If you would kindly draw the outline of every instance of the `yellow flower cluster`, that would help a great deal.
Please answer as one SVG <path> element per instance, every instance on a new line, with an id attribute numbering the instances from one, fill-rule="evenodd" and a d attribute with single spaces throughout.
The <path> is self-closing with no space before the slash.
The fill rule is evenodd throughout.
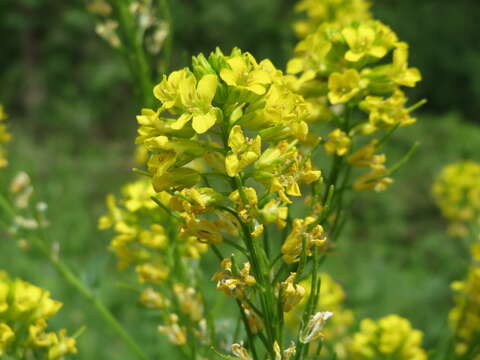
<path id="1" fill-rule="evenodd" d="M 319 273 L 321 284 L 317 306 L 318 309 L 327 309 L 334 314 L 326 324 L 322 332 L 325 339 L 328 343 L 333 345 L 334 350 L 338 357 L 342 359 L 346 357 L 346 346 L 348 342 L 348 338 L 349 330 L 353 324 L 354 320 L 354 315 L 352 311 L 345 308 L 345 303 L 346 295 L 344 290 L 341 285 L 337 282 L 327 273 Z M 284 316 L 288 327 L 294 330 L 301 323 L 303 311 L 307 303 L 311 290 L 311 280 L 305 280 L 296 285 L 304 290 L 304 296 L 295 309 Z M 312 346 L 310 350 L 315 354 L 316 346 Z M 325 347 L 324 351 L 328 351 Z"/>
<path id="2" fill-rule="evenodd" d="M 232 269 L 232 263 L 231 259 L 225 259 L 221 262 L 221 266 L 224 271 L 215 273 L 212 278 L 213 280 L 217 281 L 217 288 L 221 290 L 228 296 L 233 296 L 240 299 L 246 296 L 245 292 L 248 287 L 255 285 L 256 281 L 254 277 L 250 273 L 250 265 L 248 262 L 244 263 L 243 268 L 237 271 L 234 269 Z"/>
<path id="3" fill-rule="evenodd" d="M 290 80 L 268 60 L 257 61 L 251 54 L 235 49 L 227 56 L 218 49 L 207 57 L 200 55 L 193 58 L 193 66 L 176 71 L 165 77 L 152 91 L 160 103 L 158 109 L 144 109 L 137 117 L 139 125 L 137 144 L 148 149 L 149 157 L 146 164 L 155 192 L 165 194 L 162 202 L 174 220 L 170 225 L 180 242 L 193 241 L 201 246 L 210 245 L 221 259 L 221 269 L 211 277 L 217 283 L 217 289 L 236 299 L 246 325 L 252 334 L 257 334 L 265 329 L 266 320 L 255 305 L 259 287 L 271 286 L 270 293 L 262 295 L 262 309 L 266 303 L 285 302 L 282 311 L 290 311 L 302 297 L 300 287 L 294 285 L 291 279 L 272 285 L 267 283 L 265 270 L 261 270 L 257 257 L 266 250 L 257 248 L 258 239 L 270 225 L 284 229 L 288 219 L 288 206 L 302 196 L 302 185 L 321 182 L 321 171 L 314 168 L 309 150 L 321 140 L 310 133 L 306 120 L 309 109 L 303 97 L 290 90 Z M 306 245 L 305 253 L 308 258 L 316 251 L 322 251 L 327 235 L 314 217 L 295 220 L 281 249 L 286 264 L 299 262 L 304 241 Z M 171 338 L 172 343 L 189 346 L 184 336 L 189 329 L 188 322 L 182 320 L 181 312 L 171 309 L 166 322 L 160 330 Z M 225 259 L 217 248 L 217 244 L 227 244 L 242 252 Z M 235 261 L 245 254 L 248 261 Z M 276 308 L 269 307 L 268 312 L 277 312 Z"/>
<path id="4" fill-rule="evenodd" d="M 10 140 L 11 135 L 8 133 L 6 125 L 2 122 L 7 118 L 7 116 L 2 105 L 0 103 L 0 168 L 2 168 L 8 165 L 8 162 L 6 156 L 6 151 L 4 147 L 6 143 Z"/>
<path id="5" fill-rule="evenodd" d="M 305 13 L 306 17 L 304 20 L 297 21 L 294 25 L 294 30 L 298 37 L 302 38 L 314 32 L 322 23 L 335 21 L 342 23 L 350 23 L 353 21 L 359 21 L 371 18 L 371 14 L 369 10 L 371 3 L 366 0 L 325 0 L 321 1 L 315 0 L 302 0 L 297 3 L 294 10 L 297 12 Z"/>
<path id="6" fill-rule="evenodd" d="M 227 57 L 218 49 L 207 58 L 202 55 L 193 58 L 193 71 L 186 68 L 172 73 L 164 78 L 154 89 L 154 95 L 162 104 L 157 110 L 145 109 L 137 118 L 140 125 L 137 143 L 146 147 L 151 154 L 146 166 L 153 177 L 154 190 L 165 191 L 172 196 L 169 205 L 182 219 L 179 233 L 181 237 L 195 237 L 198 241 L 206 243 L 221 243 L 225 237 L 238 237 L 239 221 L 248 226 L 252 236 L 259 236 L 266 224 L 275 223 L 280 227 L 284 226 L 287 215 L 286 205 L 292 202 L 291 197 L 301 197 L 300 185 L 320 180 L 320 171 L 313 169 L 312 162 L 299 151 L 297 143 L 307 141 L 308 127 L 305 121 L 308 112 L 304 99 L 287 88 L 288 79 L 266 59 L 258 63 L 252 55 L 236 49 Z M 247 180 L 263 185 L 269 195 L 269 201 L 260 202 L 255 187 L 234 188 L 225 194 L 217 191 L 207 184 L 215 180 L 219 188 Z M 196 168 L 192 164 L 196 161 L 202 164 Z M 226 206 L 237 214 L 223 210 Z M 223 179 L 225 184 L 217 183 Z"/>
<path id="7" fill-rule="evenodd" d="M 167 250 L 171 240 L 162 224 L 165 218 L 158 206 L 150 197 L 156 196 L 159 202 L 168 203 L 172 197 L 165 193 L 156 194 L 149 179 L 142 179 L 122 187 L 122 199 L 117 201 L 114 195 L 107 195 L 107 203 L 109 214 L 99 218 L 99 229 L 113 228 L 117 235 L 111 240 L 110 248 L 117 255 L 119 268 L 123 269 L 134 264 L 140 283 L 160 284 L 167 278 L 169 271 L 169 265 L 167 259 Z M 201 252 L 206 250 L 205 245 L 188 238 L 178 244 L 182 257 L 198 258 Z"/>
<path id="8" fill-rule="evenodd" d="M 288 72 L 299 76 L 294 85 L 307 99 L 317 103 L 336 105 L 351 102 L 359 105 L 360 109 L 368 114 L 368 121 L 358 124 L 357 128 L 366 134 L 370 134 L 382 128 L 388 128 L 395 125 L 408 125 L 415 121 L 409 114 L 411 110 L 405 107 L 406 97 L 400 89 L 401 86 L 413 87 L 422 77 L 416 68 L 408 68 L 408 45 L 398 40 L 397 35 L 387 26 L 376 20 L 367 20 L 344 24 L 336 22 L 323 24 L 297 44 L 294 58 L 290 60 L 287 66 Z M 319 117 L 331 118 L 322 113 Z M 325 106 L 324 111 L 330 111 Z"/>
<path id="9" fill-rule="evenodd" d="M 320 2 L 306 0 L 299 3 L 298 8 L 307 11 L 310 21 L 306 23 L 297 23 L 296 28 L 305 29 L 304 38 L 296 45 L 294 57 L 287 63 L 287 72 L 291 75 L 288 85 L 304 96 L 311 110 L 307 122 L 330 122 L 333 128 L 326 138 L 324 146 L 326 154 L 338 157 L 347 156 L 353 152 L 356 158 L 361 153 L 370 152 L 369 162 L 364 162 L 369 158 L 365 158 L 361 165 L 355 161 L 350 162 L 350 166 L 368 168 L 368 172 L 358 177 L 352 185 L 354 190 L 384 190 L 393 180 L 388 177 L 385 155 L 374 155 L 381 145 L 377 138 L 382 138 L 380 134 L 416 122 L 409 114 L 423 102 L 407 107 L 407 99 L 401 87 L 414 87 L 421 78 L 419 69 L 408 67 L 408 45 L 400 40 L 390 28 L 379 21 L 372 19 L 368 9 L 369 3 L 362 1 L 342 1 L 332 0 Z M 360 148 L 355 149 L 355 143 L 359 144 Z M 364 145 L 367 141 L 372 144 Z"/>
<path id="10" fill-rule="evenodd" d="M 437 205 L 440 209 L 443 216 L 451 222 L 449 232 L 455 235 L 465 235 L 468 231 L 467 226 L 472 223 L 477 223 L 480 219 L 480 164 L 473 161 L 464 161 L 457 163 L 451 164 L 443 168 L 439 175 L 436 179 L 432 188 L 432 192 Z"/>
<path id="11" fill-rule="evenodd" d="M 368 318 L 362 320 L 360 324 L 360 331 L 354 334 L 350 348 L 351 358 L 355 360 L 372 359 L 380 359 L 387 358 L 393 360 L 426 360 L 427 356 L 426 351 L 421 348 L 423 333 L 420 331 L 412 328 L 409 321 L 397 315 L 389 315 L 376 321 Z"/>
<path id="12" fill-rule="evenodd" d="M 63 304 L 52 299 L 49 292 L 29 283 L 19 279 L 12 279 L 4 272 L 0 272 L 0 358 L 4 355 L 17 356 L 27 358 L 26 353 L 33 351 L 44 359 L 52 360 L 63 358 L 67 355 L 76 353 L 76 339 L 68 337 L 64 329 L 57 332 L 47 332 L 47 320 L 57 313 Z"/>
<path id="13" fill-rule="evenodd" d="M 203 316 L 203 303 L 201 295 L 194 288 L 194 281 L 191 275 L 195 270 L 194 263 L 206 249 L 207 245 L 188 235 L 178 236 L 169 232 L 169 217 L 151 197 L 155 197 L 159 204 L 175 209 L 188 207 L 188 211 L 197 211 L 200 204 L 191 205 L 180 197 L 174 197 L 164 192 L 156 194 L 149 178 L 144 178 L 123 187 L 121 200 L 117 201 L 113 195 L 108 195 L 107 200 L 109 214 L 99 218 L 99 228 L 104 229 L 112 227 L 116 234 L 109 246 L 118 258 L 118 265 L 121 270 L 133 265 L 137 274 L 139 283 L 144 285 L 139 297 L 140 303 L 147 308 L 162 312 L 165 319 L 164 324 L 158 327 L 158 331 L 166 336 L 171 343 L 180 346 L 186 344 L 189 328 L 199 340 L 205 337 L 205 320 Z M 207 195 L 200 193 L 193 194 L 184 192 L 182 196 L 193 196 L 201 202 Z"/>
<path id="14" fill-rule="evenodd" d="M 454 298 L 455 305 L 449 315 L 450 325 L 455 335 L 456 341 L 455 351 L 458 355 L 475 360 L 480 359 L 478 352 L 478 344 L 480 337 L 480 244 L 473 245 L 471 250 L 472 256 L 472 262 L 465 280 L 453 282 L 451 285 L 456 294 Z"/>
<path id="15" fill-rule="evenodd" d="M 204 317 L 204 306 L 202 296 L 192 287 L 188 287 L 180 283 L 176 283 L 171 290 L 174 296 L 174 303 L 168 304 L 164 312 L 165 320 L 165 324 L 158 326 L 158 332 L 166 336 L 169 342 L 177 346 L 186 345 L 188 337 L 191 342 L 195 340 L 191 336 L 203 343 L 207 340 L 206 320 Z"/>

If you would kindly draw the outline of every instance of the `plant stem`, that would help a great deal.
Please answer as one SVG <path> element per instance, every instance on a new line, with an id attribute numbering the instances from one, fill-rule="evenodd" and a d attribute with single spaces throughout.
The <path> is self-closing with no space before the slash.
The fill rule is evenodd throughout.
<path id="1" fill-rule="evenodd" d="M 138 86 L 136 89 L 141 106 L 150 107 L 153 103 L 152 91 L 153 85 L 149 65 L 143 47 L 143 37 L 137 36 L 137 30 L 133 19 L 132 14 L 128 8 L 128 2 L 121 0 L 112 0 L 112 5 L 116 12 L 119 25 L 119 31 L 123 42 L 125 58 L 135 80 Z"/>
<path id="2" fill-rule="evenodd" d="M 164 74 L 169 71 L 172 52 L 173 36 L 173 28 L 174 30 L 173 24 L 169 2 L 168 0 L 159 0 L 159 7 L 161 14 L 160 14 L 165 20 L 168 24 L 168 34 L 165 40 L 164 45 L 164 50 L 163 63 L 161 67 L 161 72 Z"/>
<path id="3" fill-rule="evenodd" d="M 93 305 L 102 318 L 108 325 L 125 343 L 138 359 L 147 360 L 148 358 L 140 347 L 126 331 L 99 298 L 94 295 L 92 291 L 77 278 L 69 267 L 50 252 L 46 247 L 43 241 L 34 236 L 30 238 L 37 247 L 69 284 L 77 290 L 79 294 L 80 294 Z"/>

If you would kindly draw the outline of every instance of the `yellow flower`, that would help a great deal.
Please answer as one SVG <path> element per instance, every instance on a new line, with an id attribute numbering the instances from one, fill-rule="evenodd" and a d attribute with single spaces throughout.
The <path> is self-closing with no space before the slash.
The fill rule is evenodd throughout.
<path id="1" fill-rule="evenodd" d="M 377 321 L 367 318 L 360 323 L 360 331 L 354 334 L 353 340 L 350 347 L 350 351 L 352 359 L 357 360 L 384 358 L 388 358 L 394 360 L 427 360 L 427 355 L 421 346 L 423 334 L 421 331 L 413 329 L 409 321 L 396 315 L 389 315 Z"/>
<path id="2" fill-rule="evenodd" d="M 60 330 L 59 335 L 58 343 L 50 347 L 48 353 L 48 360 L 54 360 L 63 358 L 66 354 L 77 354 L 76 343 L 76 339 L 66 336 L 66 330 L 62 329 L 64 330 Z"/>
<path id="3" fill-rule="evenodd" d="M 5 350 L 13 340 L 15 336 L 15 334 L 11 328 L 6 324 L 2 322 L 0 322 L 0 356 L 4 354 Z"/>
<path id="4" fill-rule="evenodd" d="M 63 304 L 50 298 L 49 292 L 34 285 L 19 279 L 12 280 L 6 273 L 0 271 L 0 357 L 4 354 L 11 357 L 33 352 L 40 354 L 45 354 L 45 358 L 54 360 L 70 353 L 76 353 L 75 340 L 67 337 L 65 329 L 55 333 L 46 331 L 48 325 L 47 320 L 59 310 Z"/>
<path id="5" fill-rule="evenodd" d="M 147 264 L 140 265 L 136 267 L 136 271 L 138 275 L 140 283 L 148 282 L 149 283 L 158 284 L 164 281 L 168 276 L 168 270 L 165 266 L 156 264 L 146 263 Z"/>
<path id="6" fill-rule="evenodd" d="M 375 139 L 368 144 L 357 149 L 353 154 L 349 156 L 347 160 L 349 164 L 356 167 L 377 168 L 382 167 L 386 160 L 386 156 L 383 154 L 376 155 L 377 145 L 378 141 Z"/>
<path id="7" fill-rule="evenodd" d="M 134 212 L 139 210 L 143 208 L 148 209 L 153 209 L 157 207 L 156 203 L 150 198 L 156 194 L 151 183 L 150 179 L 142 179 L 139 181 L 134 182 L 126 185 L 122 188 L 122 192 L 124 196 L 124 203 L 127 210 Z"/>
<path id="8" fill-rule="evenodd" d="M 215 95 L 218 83 L 217 75 L 209 74 L 202 77 L 197 84 L 196 78 L 193 75 L 185 79 L 180 83 L 179 89 L 182 102 L 187 112 L 184 112 L 172 126 L 173 129 L 181 129 L 192 118 L 192 125 L 194 130 L 199 134 L 205 133 L 209 129 L 214 126 L 217 120 L 217 108 L 213 107 L 211 103 Z"/>
<path id="9" fill-rule="evenodd" d="M 295 278 L 297 273 L 291 273 L 289 277 L 285 281 L 280 284 L 281 294 L 281 298 L 282 308 L 284 312 L 288 312 L 292 310 L 303 298 L 306 292 L 304 288 L 299 284 L 294 283 Z"/>
<path id="10" fill-rule="evenodd" d="M 29 325 L 29 342 L 33 344 L 34 346 L 39 347 L 49 347 L 57 343 L 58 341 L 57 335 L 54 333 L 49 333 L 43 332 L 47 326 L 47 322 L 43 319 L 39 319 L 33 324 Z"/>
<path id="11" fill-rule="evenodd" d="M 307 256 L 312 256 L 312 247 L 321 247 L 326 241 L 326 234 L 322 226 L 317 224 L 312 227 L 312 225 L 316 219 L 312 217 L 308 217 L 304 219 L 295 219 L 293 222 L 293 227 L 291 232 L 286 239 L 281 249 L 285 263 L 290 264 L 299 261 L 303 250 L 305 251 Z M 305 242 L 305 249 L 303 249 L 303 242 Z"/>
<path id="12" fill-rule="evenodd" d="M 233 265 L 231 259 L 225 259 L 221 262 L 221 266 L 223 269 L 223 271 L 215 273 L 211 279 L 217 281 L 217 289 L 221 290 L 228 296 L 232 296 L 239 299 L 244 298 L 246 293 L 246 289 L 256 284 L 256 280 L 250 273 L 250 262 L 245 262 L 242 269 L 238 271 L 238 275 L 234 275 L 232 268 Z"/>
<path id="13" fill-rule="evenodd" d="M 281 228 L 285 227 L 288 214 L 288 207 L 279 205 L 282 203 L 278 200 L 272 199 L 258 212 L 262 220 L 265 224 L 269 224 L 275 222 L 278 227 Z"/>
<path id="14" fill-rule="evenodd" d="M 157 85 L 153 88 L 153 93 L 156 98 L 162 102 L 162 106 L 167 109 L 178 108 L 182 107 L 179 92 L 180 83 L 184 80 L 192 75 L 187 69 L 184 69 L 176 71 L 172 72 L 168 77 L 164 74 L 162 81 Z"/>
<path id="15" fill-rule="evenodd" d="M 173 344 L 178 346 L 186 344 L 187 339 L 186 336 L 186 331 L 185 327 L 180 327 L 178 323 L 180 318 L 175 314 L 170 314 L 168 320 L 167 325 L 158 326 L 159 333 L 166 335 L 169 341 Z"/>
<path id="16" fill-rule="evenodd" d="M 147 287 L 140 295 L 140 303 L 146 307 L 149 308 L 162 309 L 168 306 L 169 302 L 168 300 L 164 298 L 161 294 L 152 289 L 153 288 Z"/>
<path id="17" fill-rule="evenodd" d="M 371 171 L 362 175 L 355 179 L 352 186 L 354 190 L 358 191 L 369 190 L 373 190 L 377 192 L 385 191 L 388 186 L 393 183 L 393 179 L 387 176 L 387 169 L 381 164 L 375 164 Z"/>
<path id="18" fill-rule="evenodd" d="M 373 27 L 361 24 L 358 28 L 351 27 L 347 27 L 342 30 L 342 34 L 350 49 L 345 54 L 345 59 L 351 62 L 356 62 L 361 60 L 367 56 L 372 56 L 378 58 L 384 57 L 389 49 L 381 44 L 378 44 L 376 31 Z"/>
<path id="19" fill-rule="evenodd" d="M 220 220 L 211 221 L 205 218 L 197 218 L 191 215 L 183 214 L 186 221 L 180 228 L 180 236 L 184 238 L 188 238 L 193 235 L 197 240 L 197 242 L 209 244 L 217 244 L 222 242 L 223 240 L 222 232 L 224 231 L 224 223 Z"/>
<path id="20" fill-rule="evenodd" d="M 266 91 L 266 86 L 271 83 L 272 79 L 269 73 L 263 69 L 259 67 L 256 61 L 251 54 L 245 52 L 244 54 L 233 56 L 227 60 L 228 68 L 223 68 L 220 73 L 221 79 L 230 86 L 232 86 L 252 92 L 258 95 L 263 95 Z"/>
<path id="21" fill-rule="evenodd" d="M 436 203 L 445 218 L 455 223 L 467 225 L 480 219 L 480 184 L 478 180 L 480 177 L 480 164 L 473 161 L 462 161 L 464 162 L 455 163 L 445 166 L 437 177 L 432 188 L 432 192 Z"/>
<path id="22" fill-rule="evenodd" d="M 398 124 L 402 126 L 413 124 L 416 120 L 409 115 L 410 111 L 404 107 L 407 100 L 404 93 L 400 90 L 396 89 L 391 97 L 385 99 L 381 97 L 373 96 L 368 96 L 361 103 L 359 107 L 369 113 L 369 123 L 364 128 L 364 132 L 370 133 L 381 127 L 391 127 Z"/>
<path id="23" fill-rule="evenodd" d="M 409 87 L 413 87 L 422 79 L 420 71 L 416 68 L 408 68 L 408 44 L 404 42 L 399 42 L 396 46 L 393 57 L 393 64 L 394 72 L 393 79 L 396 83 L 400 85 Z"/>
<path id="24" fill-rule="evenodd" d="M 365 80 L 362 80 L 357 70 L 353 69 L 349 69 L 342 73 L 334 73 L 330 75 L 328 82 L 328 90 L 329 88 L 328 97 L 332 104 L 344 103 L 349 101 L 361 91 L 366 85 Z"/>
<path id="25" fill-rule="evenodd" d="M 326 22 L 334 22 L 347 24 L 356 21 L 360 21 L 368 19 L 372 16 L 369 10 L 371 3 L 366 0 L 325 0 L 321 1 L 315 0 L 301 0 L 295 6 L 295 12 L 306 12 L 306 19 L 298 22 L 294 23 L 294 29 L 297 36 L 302 38 L 314 32 L 318 27 L 320 25 Z"/>
<path id="26" fill-rule="evenodd" d="M 280 141 L 286 139 L 295 139 L 304 140 L 308 133 L 308 126 L 305 121 L 308 115 L 308 106 L 304 99 L 299 95 L 294 93 L 283 85 L 272 85 L 265 96 L 265 106 L 263 110 L 256 113 L 252 119 L 242 121 L 242 123 L 254 130 L 258 130 L 263 140 L 268 141 Z"/>
<path id="27" fill-rule="evenodd" d="M 324 143 L 324 148 L 327 154 L 335 154 L 338 156 L 343 156 L 347 154 L 349 150 L 351 145 L 351 141 L 347 134 L 341 130 L 337 128 L 331 132 L 328 136 L 328 140 Z"/>
<path id="28" fill-rule="evenodd" d="M 249 139 L 245 137 L 241 128 L 239 125 L 235 125 L 230 132 L 228 140 L 228 144 L 231 150 L 225 160 L 225 168 L 228 175 L 234 178 L 241 171 L 256 160 L 260 156 L 261 150 L 261 138 L 258 134 L 255 139 Z"/>
<path id="29" fill-rule="evenodd" d="M 177 130 L 182 129 L 188 121 L 192 121 L 193 128 L 197 133 L 201 134 L 205 132 L 214 125 L 217 119 L 217 109 L 211 104 L 216 92 L 218 80 L 215 74 L 208 74 L 202 77 L 198 82 L 194 75 L 187 69 L 172 72 L 168 77 L 164 76 L 163 80 L 154 89 L 154 94 L 162 103 L 163 108 L 168 109 L 174 113 L 183 112 L 175 122 L 171 124 L 172 129 Z"/>
<path id="30" fill-rule="evenodd" d="M 54 300 L 50 298 L 50 293 L 45 290 L 19 279 L 16 279 L 13 286 L 15 290 L 13 296 L 13 312 L 15 317 L 20 317 L 27 313 L 31 314 L 32 319 L 38 319 L 42 318 L 47 319 L 57 313 L 62 306 L 62 303 Z"/>
<path id="31" fill-rule="evenodd" d="M 245 196 L 245 200 L 239 190 L 236 190 L 229 194 L 229 199 L 235 203 L 235 207 L 237 208 L 238 214 L 243 221 L 246 222 L 251 219 L 256 217 L 257 211 L 258 211 L 257 207 L 258 199 L 257 194 L 255 189 L 251 187 L 245 187 L 241 190 Z"/>
<path id="32" fill-rule="evenodd" d="M 184 314 L 189 316 L 190 320 L 194 322 L 199 322 L 203 317 L 204 308 L 201 294 L 197 292 L 194 288 L 190 287 L 186 287 L 182 284 L 175 284 L 173 288 L 174 292 L 179 304 L 180 310 Z"/>
<path id="33" fill-rule="evenodd" d="M 289 143 L 286 141 L 281 141 L 277 146 L 267 148 L 255 163 L 253 175 L 256 180 L 268 186 L 270 193 L 277 193 L 281 201 L 287 203 L 292 202 L 287 195 L 294 196 L 301 196 L 299 181 L 308 184 L 318 180 L 321 176 L 321 172 L 313 168 L 307 159 L 306 161 L 295 146 L 295 143 Z"/>

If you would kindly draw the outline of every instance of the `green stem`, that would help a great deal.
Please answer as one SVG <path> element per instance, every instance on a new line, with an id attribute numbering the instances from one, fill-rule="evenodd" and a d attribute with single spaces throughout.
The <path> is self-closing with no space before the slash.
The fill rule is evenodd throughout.
<path id="1" fill-rule="evenodd" d="M 237 298 L 236 300 L 237 304 L 240 310 L 241 315 L 247 335 L 249 344 L 250 351 L 252 352 L 253 358 L 254 360 L 258 360 L 259 358 L 256 351 L 253 334 L 249 326 L 247 317 L 243 308 L 240 302 Z"/>
<path id="2" fill-rule="evenodd" d="M 168 24 L 168 34 L 165 40 L 164 45 L 164 52 L 163 63 L 161 68 L 161 72 L 165 74 L 169 71 L 172 52 L 173 36 L 173 24 L 169 2 L 168 0 L 159 0 L 159 7 L 161 14 L 160 14 L 165 20 Z"/>
<path id="3" fill-rule="evenodd" d="M 16 214 L 14 209 L 12 206 L 4 196 L 0 195 L 0 205 L 7 213 L 7 214 L 13 218 L 14 218 Z"/>
<path id="4" fill-rule="evenodd" d="M 121 0 L 112 0 L 112 5 L 115 11 L 119 25 L 119 30 L 123 42 L 122 46 L 125 46 L 124 55 L 139 88 L 136 89 L 138 96 L 142 106 L 149 107 L 153 105 L 153 98 L 152 93 L 153 83 L 151 77 L 150 68 L 143 47 L 143 37 L 137 36 L 138 31 L 137 31 L 132 14 L 128 7 L 128 2 Z"/>
<path id="5" fill-rule="evenodd" d="M 91 303 L 106 323 L 125 343 L 138 359 L 147 360 L 148 358 L 140 347 L 126 331 L 99 298 L 94 295 L 91 290 L 87 287 L 78 279 L 67 265 L 57 258 L 48 250 L 43 242 L 38 237 L 31 237 L 32 241 L 69 284 L 73 287 L 87 300 Z"/>

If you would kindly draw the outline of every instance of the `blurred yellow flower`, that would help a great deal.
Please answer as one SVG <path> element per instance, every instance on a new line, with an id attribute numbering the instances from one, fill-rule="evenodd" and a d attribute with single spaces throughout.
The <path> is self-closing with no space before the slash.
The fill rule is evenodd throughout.
<path id="1" fill-rule="evenodd" d="M 421 346 L 423 334 L 421 331 L 413 329 L 409 321 L 396 315 L 389 315 L 377 321 L 368 318 L 361 321 L 359 331 L 353 335 L 353 340 L 349 349 L 353 360 L 358 360 L 384 358 L 388 358 L 394 360 L 426 360 L 427 356 L 426 352 Z"/>

